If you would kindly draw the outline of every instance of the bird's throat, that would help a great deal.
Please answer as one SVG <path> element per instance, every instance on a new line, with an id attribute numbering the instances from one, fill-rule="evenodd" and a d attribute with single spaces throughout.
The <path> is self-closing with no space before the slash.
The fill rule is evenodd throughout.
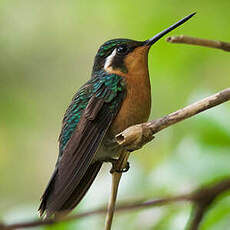
<path id="1" fill-rule="evenodd" d="M 126 66 L 128 70 L 128 73 L 124 73 L 118 70 L 111 71 L 111 73 L 114 73 L 123 77 L 126 84 L 127 92 L 126 96 L 118 113 L 109 131 L 111 135 L 115 135 L 132 125 L 133 125 L 147 121 L 149 117 L 151 108 L 151 89 L 148 68 L 148 47 L 137 47 L 131 54 L 126 57 L 125 62 Z"/>

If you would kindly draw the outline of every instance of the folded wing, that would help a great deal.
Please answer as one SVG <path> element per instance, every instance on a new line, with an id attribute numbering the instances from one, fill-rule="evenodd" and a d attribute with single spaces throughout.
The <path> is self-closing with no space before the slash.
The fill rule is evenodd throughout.
<path id="1" fill-rule="evenodd" d="M 39 210 L 42 215 L 45 210 L 47 215 L 48 216 L 63 210 L 73 208 L 80 200 L 88 189 L 96 175 L 95 176 L 95 171 L 89 168 L 92 161 L 111 123 L 115 117 L 120 107 L 125 95 L 125 88 L 121 77 L 114 75 L 100 75 L 100 77 L 91 79 L 75 96 L 72 103 L 68 109 L 64 118 L 62 131 L 60 137 L 60 152 L 58 161 L 53 175 L 42 197 L 42 201 Z M 101 166 L 101 162 L 91 166 L 98 172 Z M 83 103 L 78 98 L 78 106 L 76 106 L 76 97 L 80 98 L 79 94 L 81 94 L 82 98 L 87 101 Z M 77 118 L 78 120 L 76 125 L 72 132 L 68 132 Z M 82 178 L 87 175 L 93 179 L 86 180 Z M 82 92 L 87 92 L 88 101 L 84 96 Z M 74 110 L 80 112 L 80 119 L 79 114 L 75 115 Z M 76 118 L 76 119 L 72 119 L 73 114 Z M 70 135 L 69 140 L 68 135 Z"/>

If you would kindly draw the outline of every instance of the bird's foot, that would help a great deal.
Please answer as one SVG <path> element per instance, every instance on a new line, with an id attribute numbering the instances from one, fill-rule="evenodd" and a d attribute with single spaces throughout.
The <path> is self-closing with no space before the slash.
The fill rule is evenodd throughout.
<path id="1" fill-rule="evenodd" d="M 125 168 L 121 169 L 117 169 L 115 164 L 115 166 L 112 166 L 112 170 L 111 168 L 110 173 L 114 173 L 115 172 L 119 173 L 123 173 L 127 172 L 130 168 L 130 164 L 131 163 L 127 162 Z"/>
<path id="2" fill-rule="evenodd" d="M 106 162 L 110 162 L 112 165 L 112 167 L 110 171 L 111 174 L 115 172 L 119 173 L 123 173 L 127 172 L 130 168 L 130 164 L 128 161 L 127 163 L 125 167 L 126 168 L 120 169 L 118 169 L 117 166 L 118 159 L 110 159 L 106 160 Z"/>

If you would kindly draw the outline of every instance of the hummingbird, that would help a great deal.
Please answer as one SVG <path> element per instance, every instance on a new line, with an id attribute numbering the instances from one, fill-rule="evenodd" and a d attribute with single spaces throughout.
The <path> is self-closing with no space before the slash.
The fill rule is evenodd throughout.
<path id="1" fill-rule="evenodd" d="M 159 39 L 191 18 L 196 13 L 193 13 L 182 19 L 176 23 L 149 39 L 144 41 L 138 41 L 127 39 L 115 39 L 105 42 L 99 49 L 95 57 L 91 78 L 80 88 L 74 96 L 71 103 L 66 111 L 63 119 L 61 132 L 59 138 L 59 153 L 56 165 L 54 171 L 42 196 L 39 210 L 41 217 L 44 213 L 46 218 L 58 215 L 58 213 L 67 213 L 77 206 L 84 196 L 93 182 L 104 162 L 114 162 L 123 150 L 116 142 L 114 136 L 130 126 L 141 123 L 146 122 L 149 118 L 151 107 L 151 89 L 148 66 L 148 54 L 151 46 L 156 43 Z"/>

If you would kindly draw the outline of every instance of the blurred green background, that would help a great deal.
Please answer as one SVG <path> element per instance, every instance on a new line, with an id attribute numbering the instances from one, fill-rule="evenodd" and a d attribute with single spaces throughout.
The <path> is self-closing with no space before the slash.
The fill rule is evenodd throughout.
<path id="1" fill-rule="evenodd" d="M 90 76 L 94 56 L 98 48 L 103 42 L 112 38 L 122 37 L 140 40 L 145 40 L 190 13 L 197 11 L 197 15 L 188 22 L 169 35 L 177 35 L 182 34 L 230 42 L 230 13 L 230 0 L 195 0 L 191 1 L 165 0 L 138 1 L 132 0 L 100 1 L 85 1 L 69 0 L 65 1 L 1 0 L 0 5 L 0 220 L 11 222 L 36 218 L 39 199 L 53 170 L 58 151 L 57 139 L 60 131 L 63 114 L 73 95 L 77 90 Z M 122 177 L 119 193 L 119 200 L 126 200 L 144 198 L 151 199 L 190 191 L 198 186 L 203 185 L 230 175 L 230 104 L 227 103 L 163 131 L 157 135 L 155 140 L 133 154 L 130 159 L 131 167 L 130 171 Z M 149 59 L 153 101 L 151 119 L 159 117 L 204 97 L 230 86 L 230 58 L 229 53 L 213 49 L 166 43 L 163 38 L 150 50 Z M 115 215 L 113 230 L 136 229 L 183 230 L 192 208 L 189 204 L 180 203 L 168 206 L 119 214 Z M 109 173 L 110 165 L 106 165 L 76 211 L 93 209 L 107 202 L 110 190 L 111 177 Z M 211 207 L 201 226 L 202 230 L 230 229 L 230 197 L 224 196 L 217 204 Z M 93 225 L 95 229 L 103 229 L 104 216 L 96 216 L 52 227 L 54 229 L 87 229 Z"/>

